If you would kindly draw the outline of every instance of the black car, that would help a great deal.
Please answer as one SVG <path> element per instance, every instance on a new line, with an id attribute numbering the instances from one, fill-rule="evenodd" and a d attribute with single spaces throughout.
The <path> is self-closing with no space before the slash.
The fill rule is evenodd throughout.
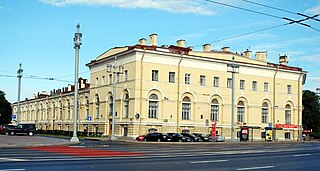
<path id="1" fill-rule="evenodd" d="M 16 125 L 6 125 L 4 131 L 6 135 L 11 135 L 22 134 L 32 136 L 36 133 L 36 128 L 35 124 L 20 124 Z"/>
<path id="2" fill-rule="evenodd" d="M 191 138 L 186 136 L 184 136 L 179 133 L 167 133 L 169 137 L 169 140 L 170 138 L 172 142 L 190 142 L 191 140 Z"/>
<path id="3" fill-rule="evenodd" d="M 211 137 L 208 136 L 204 134 L 196 133 L 194 133 L 192 134 L 202 139 L 203 142 L 208 142 L 212 141 Z"/>
<path id="4" fill-rule="evenodd" d="M 163 141 L 161 142 L 165 141 L 169 141 L 171 140 L 167 134 L 155 132 L 154 133 L 150 133 L 145 136 L 144 139 L 146 141 L 154 141 L 158 142 Z"/>
<path id="5" fill-rule="evenodd" d="M 202 142 L 202 139 L 200 137 L 196 137 L 195 135 L 188 133 L 181 133 L 181 135 L 188 137 L 191 139 L 191 142 Z"/>

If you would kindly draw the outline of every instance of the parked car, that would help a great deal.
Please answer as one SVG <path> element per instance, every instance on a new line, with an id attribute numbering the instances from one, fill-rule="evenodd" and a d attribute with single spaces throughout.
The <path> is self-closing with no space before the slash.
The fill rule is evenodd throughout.
<path id="1" fill-rule="evenodd" d="M 167 133 L 169 137 L 169 140 L 170 138 L 172 142 L 190 142 L 191 140 L 191 138 L 186 136 L 184 136 L 179 133 Z"/>
<path id="2" fill-rule="evenodd" d="M 212 138 L 211 134 L 206 135 L 209 136 L 212 140 L 214 142 L 225 142 L 225 137 L 224 137 L 220 135 L 216 135 L 215 139 L 212 139 Z"/>
<path id="3" fill-rule="evenodd" d="M 158 141 L 156 142 L 165 141 L 171 141 L 171 140 L 167 134 L 155 132 L 154 133 L 150 133 L 145 136 L 144 139 L 146 141 Z"/>
<path id="4" fill-rule="evenodd" d="M 145 135 L 140 135 L 135 139 L 138 141 L 144 141 L 145 137 Z"/>
<path id="5" fill-rule="evenodd" d="M 17 125 L 6 125 L 5 128 L 5 134 L 7 135 L 11 135 L 22 134 L 32 136 L 36 133 L 36 128 L 35 124 L 19 124 Z"/>
<path id="6" fill-rule="evenodd" d="M 191 142 L 202 142 L 202 139 L 201 138 L 189 133 L 181 133 L 181 135 L 188 137 L 191 139 Z"/>
<path id="7" fill-rule="evenodd" d="M 192 134 L 202 139 L 203 142 L 208 142 L 212 141 L 211 137 L 210 137 L 207 135 L 198 133 L 194 133 Z"/>

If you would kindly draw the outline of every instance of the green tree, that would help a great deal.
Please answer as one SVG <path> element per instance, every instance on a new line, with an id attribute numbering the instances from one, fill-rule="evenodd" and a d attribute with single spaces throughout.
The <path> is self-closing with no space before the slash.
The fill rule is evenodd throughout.
<path id="1" fill-rule="evenodd" d="M 313 132 L 317 134 L 319 134 L 320 132 L 320 110 L 319 99 L 315 92 L 310 91 L 308 90 L 304 90 L 302 96 L 302 103 L 304 108 L 302 114 L 302 121 L 304 129 L 312 129 Z"/>
<path id="2" fill-rule="evenodd" d="M 7 101 L 5 97 L 5 93 L 4 92 L 0 90 L 0 115 L 1 113 L 0 118 L 0 124 L 7 124 L 11 122 L 11 117 L 12 111 L 11 104 Z"/>

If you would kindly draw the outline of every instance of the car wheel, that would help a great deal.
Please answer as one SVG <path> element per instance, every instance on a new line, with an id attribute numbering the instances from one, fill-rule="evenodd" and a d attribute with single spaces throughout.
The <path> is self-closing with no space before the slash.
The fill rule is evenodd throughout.
<path id="1" fill-rule="evenodd" d="M 15 135 L 15 133 L 14 132 L 10 132 L 10 135 Z"/>
<path id="2" fill-rule="evenodd" d="M 9 132 L 5 132 L 5 135 L 9 135 Z"/>
<path id="3" fill-rule="evenodd" d="M 29 132 L 28 134 L 29 136 L 33 136 L 35 134 L 33 132 Z"/>

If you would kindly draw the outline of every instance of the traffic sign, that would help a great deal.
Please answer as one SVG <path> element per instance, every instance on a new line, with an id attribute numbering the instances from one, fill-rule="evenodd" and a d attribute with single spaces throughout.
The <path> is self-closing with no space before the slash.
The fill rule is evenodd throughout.
<path id="1" fill-rule="evenodd" d="M 12 114 L 12 120 L 17 120 L 17 115 L 16 114 Z"/>
<path id="2" fill-rule="evenodd" d="M 87 116 L 87 120 L 91 122 L 92 121 L 92 117 L 91 116 Z"/>

